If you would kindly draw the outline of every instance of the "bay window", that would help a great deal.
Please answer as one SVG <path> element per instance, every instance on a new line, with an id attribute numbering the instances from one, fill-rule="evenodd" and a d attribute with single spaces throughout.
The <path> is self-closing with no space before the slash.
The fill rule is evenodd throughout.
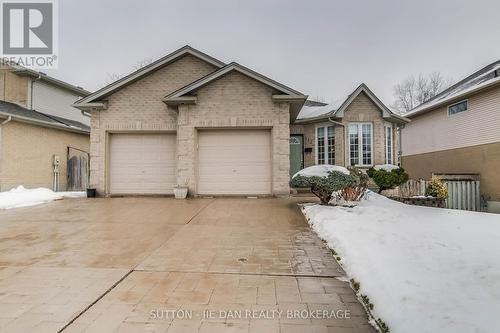
<path id="1" fill-rule="evenodd" d="M 371 123 L 350 123 L 348 128 L 349 132 L 349 148 L 350 164 L 357 166 L 372 166 L 372 144 L 373 132 Z"/>
<path id="2" fill-rule="evenodd" d="M 316 127 L 316 164 L 335 164 L 335 130 L 333 125 L 322 126 Z"/>

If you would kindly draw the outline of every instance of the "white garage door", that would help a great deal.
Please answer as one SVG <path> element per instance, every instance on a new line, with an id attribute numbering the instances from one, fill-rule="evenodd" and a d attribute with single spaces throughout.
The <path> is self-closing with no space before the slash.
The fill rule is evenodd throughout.
<path id="1" fill-rule="evenodd" d="M 110 168 L 109 172 L 110 182 L 110 194 L 169 194 L 173 193 L 173 187 L 176 182 L 176 156 L 175 152 L 176 142 L 176 138 L 175 134 L 112 134 L 110 137 Z"/>
<path id="2" fill-rule="evenodd" d="M 199 132 L 198 187 L 198 194 L 239 195 L 271 194 L 271 145 L 270 130 L 208 130 Z"/>

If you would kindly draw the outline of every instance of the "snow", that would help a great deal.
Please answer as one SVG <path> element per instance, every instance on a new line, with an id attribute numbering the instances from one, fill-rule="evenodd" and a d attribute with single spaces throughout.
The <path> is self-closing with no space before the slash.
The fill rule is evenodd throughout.
<path id="1" fill-rule="evenodd" d="M 359 206 L 352 208 L 315 205 L 303 206 L 303 211 L 315 232 L 329 244 L 341 256 L 341 262 L 349 277 L 359 281 L 361 285 L 360 294 L 367 294 L 374 306 L 373 314 L 387 323 L 392 332 L 496 332 L 500 326 L 500 282 L 500 215 L 483 213 L 405 205 L 371 192 L 366 200 L 362 200 Z"/>
<path id="2" fill-rule="evenodd" d="M 374 169 L 379 170 L 383 169 L 384 170 L 389 172 L 395 169 L 399 169 L 399 166 L 394 165 L 390 164 L 383 164 L 381 165 L 376 165 L 375 164 Z"/>
<path id="3" fill-rule="evenodd" d="M 46 188 L 27 189 L 22 186 L 18 186 L 18 187 L 5 192 L 0 192 L 0 209 L 7 209 L 30 206 L 41 204 L 65 198 L 71 198 L 86 197 L 86 192 L 55 192 Z"/>
<path id="4" fill-rule="evenodd" d="M 450 89 L 441 94 L 437 95 L 437 97 L 426 102 L 420 105 L 415 108 L 404 114 L 404 116 L 410 116 L 421 112 L 429 108 L 445 102 L 450 101 L 461 96 L 463 96 L 486 87 L 500 82 L 500 77 L 494 77 L 494 72 L 500 68 L 500 64 L 495 66 L 494 66 L 489 70 L 481 75 L 464 82 L 452 89 Z"/>
<path id="5" fill-rule="evenodd" d="M 336 100 L 333 102 L 323 106 L 310 106 L 304 105 L 300 111 L 298 117 L 297 115 L 297 120 L 301 120 L 315 118 L 328 115 L 327 114 L 335 112 L 343 103 L 348 97 Z"/>
<path id="6" fill-rule="evenodd" d="M 309 177 L 314 176 L 323 177 L 327 177 L 329 172 L 334 171 L 342 172 L 342 173 L 346 174 L 350 174 L 349 170 L 347 168 L 340 166 L 325 164 L 321 165 L 316 165 L 305 168 L 301 170 L 292 176 L 292 178 L 294 178 L 299 175 L 303 176 L 307 176 Z"/>

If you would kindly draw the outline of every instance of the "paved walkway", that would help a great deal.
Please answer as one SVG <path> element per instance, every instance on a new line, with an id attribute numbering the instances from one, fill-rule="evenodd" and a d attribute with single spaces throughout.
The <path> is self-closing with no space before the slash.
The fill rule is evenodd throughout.
<path id="1" fill-rule="evenodd" d="M 323 243 L 310 230 L 293 199 L 200 199 L 181 201 L 164 198 L 116 198 L 112 199 L 80 199 L 59 201 L 45 205 L 0 212 L 0 331 L 17 332 L 238 332 L 374 332 L 354 294 L 342 277 L 345 275 Z"/>

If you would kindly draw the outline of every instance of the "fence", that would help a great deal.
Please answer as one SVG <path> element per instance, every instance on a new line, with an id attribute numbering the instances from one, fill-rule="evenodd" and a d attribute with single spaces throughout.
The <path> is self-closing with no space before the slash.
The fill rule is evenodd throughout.
<path id="1" fill-rule="evenodd" d="M 67 165 L 68 171 L 68 182 L 67 186 L 69 191 L 80 191 L 84 190 L 88 188 L 88 161 L 87 156 L 83 155 L 76 155 L 71 157 L 68 161 Z"/>
<path id="2" fill-rule="evenodd" d="M 446 186 L 448 190 L 448 197 L 445 202 L 446 208 L 476 211 L 481 211 L 480 180 L 443 180 L 443 182 Z M 429 183 L 427 180 L 409 180 L 408 182 L 400 186 L 398 190 L 398 196 L 409 198 L 415 196 L 421 196 L 425 195 L 425 191 Z"/>

